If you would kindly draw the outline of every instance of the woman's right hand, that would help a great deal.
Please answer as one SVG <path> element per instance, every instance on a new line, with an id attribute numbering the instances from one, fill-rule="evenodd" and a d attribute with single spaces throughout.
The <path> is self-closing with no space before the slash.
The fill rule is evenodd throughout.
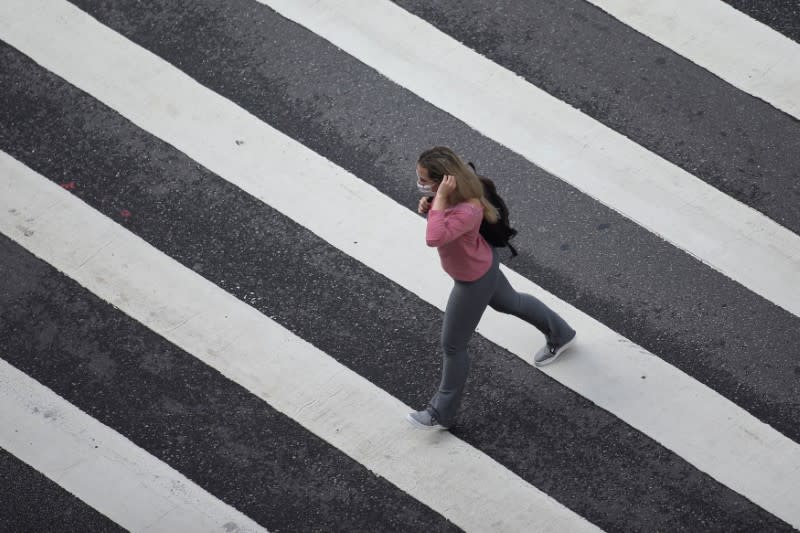
<path id="1" fill-rule="evenodd" d="M 431 206 L 431 198 L 425 196 L 420 199 L 418 207 L 418 212 L 421 214 L 426 214 L 429 210 Z"/>

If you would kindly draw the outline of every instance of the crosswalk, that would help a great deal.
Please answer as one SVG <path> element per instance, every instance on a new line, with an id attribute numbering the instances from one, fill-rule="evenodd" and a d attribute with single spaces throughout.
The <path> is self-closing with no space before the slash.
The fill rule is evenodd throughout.
<path id="1" fill-rule="evenodd" d="M 720 2 L 703 2 L 701 8 L 733 17 L 742 49 L 776 54 L 755 87 L 731 78 L 724 52 L 731 35 L 715 30 L 691 50 L 649 33 L 653 18 L 619 2 L 570 2 L 557 13 L 547 2 L 532 10 L 525 2 L 458 2 L 154 1 L 133 7 L 88 1 L 9 0 L 0 5 L 1 108 L 0 113 L 0 327 L 3 394 L 1 446 L 10 456 L 19 492 L 42 486 L 41 475 L 72 499 L 63 505 L 93 529 L 119 527 L 134 531 L 430 530 L 513 531 L 653 530 L 788 530 L 800 527 L 800 409 L 800 223 L 799 200 L 800 130 L 792 107 L 800 104 L 793 64 L 800 59 L 800 45 Z M 498 181 L 512 208 L 521 255 L 503 267 L 515 288 L 536 294 L 580 331 L 581 344 L 562 361 L 539 371 L 529 363 L 542 335 L 512 318 L 488 311 L 471 346 L 473 366 L 460 425 L 445 434 L 419 434 L 404 422 L 404 413 L 425 403 L 438 378 L 438 330 L 450 283 L 422 239 L 425 221 L 414 213 L 413 165 L 416 153 L 433 144 L 451 144 Z M 584 39 L 594 30 L 608 36 L 606 61 L 616 57 L 616 43 L 670 60 L 611 69 L 699 81 L 696 86 L 632 87 L 696 106 L 647 127 L 665 97 L 649 94 L 612 113 L 616 91 L 598 74 L 588 109 L 579 89 L 555 91 L 547 85 L 572 66 L 551 64 L 524 47 L 511 63 L 503 42 L 539 42 L 538 33 L 569 28 Z M 41 519 L 42 510 L 7 497 L 0 526 L 15 531 Z M 659 2 L 660 15 L 697 33 L 697 19 Z M 737 173 L 724 174 L 733 154 L 750 162 Z M 588 49 L 578 79 L 595 70 Z"/>
<path id="2" fill-rule="evenodd" d="M 800 58 L 796 50 L 797 44 L 789 38 L 765 25 L 758 24 L 753 19 L 722 2 L 714 0 L 702 0 L 676 8 L 673 2 L 660 0 L 644 4 L 628 0 L 592 0 L 593 4 L 606 11 L 621 21 L 748 93 L 765 101 L 796 118 L 800 118 L 796 89 L 800 83 Z"/>

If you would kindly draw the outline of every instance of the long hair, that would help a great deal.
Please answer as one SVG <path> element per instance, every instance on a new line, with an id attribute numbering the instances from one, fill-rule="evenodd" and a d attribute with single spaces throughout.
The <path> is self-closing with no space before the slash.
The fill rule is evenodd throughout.
<path id="1" fill-rule="evenodd" d="M 498 214 L 496 209 L 485 197 L 483 184 L 470 166 L 466 165 L 449 147 L 437 146 L 422 152 L 418 159 L 417 164 L 426 169 L 431 180 L 440 183 L 446 175 L 453 175 L 456 179 L 456 188 L 448 199 L 452 205 L 475 198 L 479 199 L 483 208 L 483 218 L 492 224 L 498 220 Z"/>

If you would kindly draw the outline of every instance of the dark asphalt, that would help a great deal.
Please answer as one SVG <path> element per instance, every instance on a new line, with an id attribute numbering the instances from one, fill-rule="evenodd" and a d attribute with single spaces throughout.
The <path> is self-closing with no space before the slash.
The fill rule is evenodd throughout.
<path id="1" fill-rule="evenodd" d="M 188 73 L 201 83 L 232 100 L 261 119 L 372 184 L 397 201 L 415 210 L 417 200 L 413 169 L 415 157 L 424 147 L 447 143 L 477 163 L 481 171 L 495 178 L 511 206 L 513 223 L 521 230 L 517 243 L 522 254 L 509 265 L 528 278 L 737 403 L 794 440 L 800 440 L 800 319 L 758 296 L 591 199 L 379 75 L 325 41 L 252 1 L 153 1 L 126 7 L 84 0 L 74 2 L 100 20 Z M 698 165 L 704 159 L 741 151 L 748 153 L 800 140 L 799 123 L 747 96 L 719 85 L 719 80 L 675 57 L 661 66 L 656 60 L 668 53 L 627 30 L 615 28 L 627 37 L 608 37 L 631 48 L 631 54 L 651 54 L 649 63 L 642 59 L 625 67 L 612 50 L 593 61 L 618 64 L 610 70 L 621 76 L 654 66 L 673 72 L 665 77 L 692 80 L 680 89 L 664 83 L 641 86 L 619 103 L 605 102 L 614 92 L 595 88 L 597 105 L 638 108 L 629 120 L 650 121 L 645 103 L 633 107 L 634 98 L 676 100 L 686 107 L 655 121 L 669 138 L 663 144 L 697 146 L 685 128 L 669 128 L 691 109 L 708 108 L 704 120 L 692 119 L 693 128 L 725 118 L 719 115 L 734 101 L 746 116 L 727 110 L 741 128 L 762 114 L 775 124 L 746 135 L 709 140 L 701 154 L 684 154 Z M 478 28 L 464 27 L 459 35 L 475 35 L 500 23 L 488 17 L 500 15 L 478 11 L 461 17 Z M 556 12 L 552 16 L 574 30 L 558 30 L 592 43 L 582 32 L 594 26 Z M 495 12 L 509 16 L 507 32 L 515 36 L 513 19 L 531 17 L 518 4 Z M 797 179 L 771 177 L 768 181 L 782 180 L 781 197 L 800 196 L 800 184 Z M 800 152 L 784 145 L 778 154 L 790 172 L 796 165 Z M 561 80 L 563 87 L 578 91 L 592 80 L 572 77 Z M 798 203 L 786 209 L 769 200 L 770 208 L 789 220 Z M 462 8 L 453 7 L 452 27 L 456 29 Z M 557 66 L 568 59 L 557 55 L 547 61 Z"/>
<path id="2" fill-rule="evenodd" d="M 15 79 L 0 86 L 13 102 L 0 117 L 0 147 L 57 183 L 75 181 L 74 194 L 169 255 L 299 335 L 399 399 L 411 405 L 424 405 L 438 381 L 438 335 L 442 313 L 204 169 L 187 157 L 3 45 L 0 60 L 14 69 Z M 322 443 L 307 442 L 311 436 L 214 372 L 84 292 L 6 240 L 7 274 L 3 276 L 3 310 L 1 337 L 13 339 L 12 363 L 261 523 L 297 524 L 299 503 L 275 518 L 270 498 L 261 498 L 266 468 L 292 487 L 315 494 L 348 463 Z M 593 404 L 484 339 L 472 342 L 473 368 L 460 426 L 452 432 L 607 531 L 647 530 L 654 521 L 674 524 L 676 529 L 713 531 L 786 529 L 786 525 Z M 407 510 L 401 496 L 351 464 L 352 488 L 328 507 L 337 529 L 348 529 L 346 520 L 368 520 L 348 513 L 344 504 L 371 510 L 391 505 Z M 328 458 L 329 472 L 307 462 L 321 455 Z M 394 183 L 407 195 L 411 180 L 394 175 Z M 317 446 L 293 462 L 292 449 Z M 305 518 L 315 525 L 329 515 L 322 512 Z M 248 14 L 257 22 L 268 10 Z M 368 499 L 355 500 L 355 486 Z M 407 518 L 423 520 L 421 509 Z M 128 219 L 121 218 L 121 208 L 132 212 Z M 58 364 L 42 358 L 58 356 Z"/>
<path id="3" fill-rule="evenodd" d="M 70 533 L 78 531 L 89 531 L 98 533 L 126 531 L 112 521 L 22 461 L 0 448 L 0 517 L 0 532 L 7 533 L 29 532 Z"/>
<path id="4" fill-rule="evenodd" d="M 448 34 L 539 87 L 738 200 L 758 210 L 794 232 L 800 234 L 800 121 L 737 89 L 688 60 L 625 25 L 598 8 L 581 0 L 543 0 L 532 4 L 518 0 L 482 1 L 478 0 L 394 0 L 398 4 Z"/>
<path id="5" fill-rule="evenodd" d="M 711 387 L 795 440 L 800 440 L 800 320 L 736 284 L 389 81 L 317 37 L 252 1 L 148 1 L 129 4 L 81 0 L 76 5 L 269 123 L 413 209 L 416 205 L 414 158 L 432 144 L 450 144 L 495 179 L 511 206 L 521 255 L 508 264 L 523 275 Z M 14 75 L 0 77 L 0 148 L 57 183 L 76 182 L 75 195 L 187 266 L 269 316 L 408 404 L 423 405 L 439 378 L 437 343 L 441 313 L 234 187 L 1 43 L 0 66 Z M 143 328 L 0 236 L 0 339 L 10 339 L 7 360 L 270 529 L 447 530 L 453 526 L 188 355 Z M 797 121 L 736 90 L 586 4 L 541 2 L 534 11 L 518 0 L 498 3 L 398 1 L 487 56 L 797 232 L 800 227 L 800 127 Z M 480 337 L 471 343 L 474 363 L 458 435 L 607 531 L 649 530 L 655 522 L 686 531 L 780 531 L 789 527 L 691 466 L 679 457 Z M 0 477 L 20 467 L 0 458 Z M 35 499 L 26 512 L 35 520 Z"/>

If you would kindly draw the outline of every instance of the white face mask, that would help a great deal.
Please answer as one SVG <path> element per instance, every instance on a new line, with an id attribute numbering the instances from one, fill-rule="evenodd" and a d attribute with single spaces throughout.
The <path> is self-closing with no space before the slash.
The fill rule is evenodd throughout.
<path id="1" fill-rule="evenodd" d="M 418 191 L 422 194 L 426 196 L 431 197 L 435 196 L 435 192 L 432 189 L 433 185 L 424 185 L 418 181 L 417 184 Z"/>

